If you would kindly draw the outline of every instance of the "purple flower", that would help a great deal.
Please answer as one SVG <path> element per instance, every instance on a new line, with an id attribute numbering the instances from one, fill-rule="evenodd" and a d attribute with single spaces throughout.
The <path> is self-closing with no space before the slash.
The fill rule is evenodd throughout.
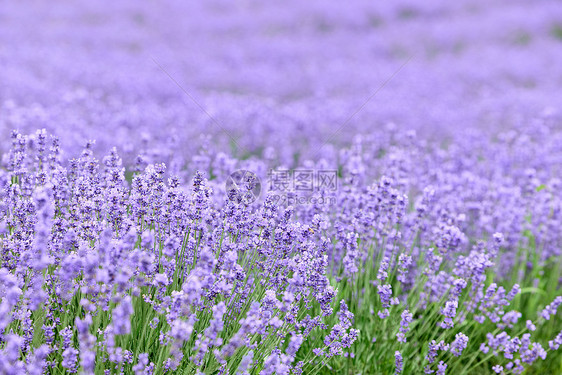
<path id="1" fill-rule="evenodd" d="M 441 314 L 445 316 L 445 318 L 443 322 L 441 322 L 440 326 L 446 329 L 451 328 L 454 326 L 453 319 L 456 315 L 456 313 L 458 306 L 458 301 L 456 300 L 449 300 L 451 301 L 447 301 L 445 307 L 441 310 Z"/>
<path id="2" fill-rule="evenodd" d="M 405 343 L 406 339 L 405 334 L 408 333 L 409 329 L 409 325 L 412 321 L 413 320 L 413 316 L 408 310 L 404 310 L 401 315 L 401 319 L 399 331 L 397 334 L 397 338 L 399 342 Z"/>
<path id="3" fill-rule="evenodd" d="M 562 330 L 554 339 L 554 340 L 549 341 L 549 346 L 550 350 L 558 350 L 559 347 L 562 346 Z"/>
<path id="4" fill-rule="evenodd" d="M 237 370 L 237 375 L 249 375 L 249 371 L 248 371 L 252 363 L 253 355 L 253 351 L 251 350 L 245 354 L 240 363 Z"/>
<path id="5" fill-rule="evenodd" d="M 398 351 L 396 351 L 395 354 L 395 374 L 399 374 L 402 373 L 403 367 L 403 361 L 402 354 Z"/>
<path id="6" fill-rule="evenodd" d="M 130 296 L 126 296 L 117 306 L 113 311 L 113 323 L 116 335 L 122 335 L 130 333 L 131 329 L 131 324 L 130 317 L 133 312 L 133 308 Z"/>
<path id="7" fill-rule="evenodd" d="M 72 373 L 76 373 L 78 369 L 77 366 L 78 355 L 78 351 L 72 347 L 68 347 L 70 348 L 65 349 L 62 355 L 63 358 L 62 365 L 68 372 Z"/>
<path id="8" fill-rule="evenodd" d="M 455 339 L 451 344 L 450 351 L 453 355 L 457 357 L 461 355 L 463 351 L 467 346 L 467 345 L 469 338 L 465 335 L 462 333 L 458 333 L 455 335 Z"/>
<path id="9" fill-rule="evenodd" d="M 428 352 L 426 356 L 427 361 L 431 364 L 434 363 L 436 356 L 437 358 L 438 352 L 439 350 L 443 351 L 447 351 L 449 349 L 449 345 L 444 342 L 443 340 L 438 343 L 434 340 L 433 340 L 429 343 L 429 347 Z"/>
<path id="10" fill-rule="evenodd" d="M 562 296 L 559 296 L 554 299 L 552 303 L 548 305 L 542 310 L 540 314 L 545 320 L 549 320 L 552 315 L 556 314 L 556 311 L 558 308 L 562 303 Z"/>
<path id="11" fill-rule="evenodd" d="M 390 307 L 390 305 L 392 294 L 392 289 L 391 285 L 387 284 L 385 285 L 379 285 L 378 288 L 378 293 L 380 297 L 383 307 L 386 308 Z"/>
<path id="12" fill-rule="evenodd" d="M 397 278 L 400 282 L 405 283 L 408 281 L 407 276 L 408 269 L 411 267 L 412 263 L 412 258 L 410 255 L 404 254 L 400 254 L 398 260 L 398 274 Z"/>

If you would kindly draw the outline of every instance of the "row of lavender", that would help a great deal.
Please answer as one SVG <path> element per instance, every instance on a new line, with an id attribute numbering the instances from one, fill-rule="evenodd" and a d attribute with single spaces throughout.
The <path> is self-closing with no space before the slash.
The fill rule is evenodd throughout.
<path id="1" fill-rule="evenodd" d="M 562 336 L 561 297 L 561 205 L 558 174 L 562 135 L 554 122 L 540 121 L 532 131 L 499 133 L 492 139 L 477 134 L 442 145 L 419 138 L 415 133 L 386 130 L 371 137 L 357 137 L 351 147 L 302 166 L 311 169 L 338 169 L 338 190 L 316 190 L 314 203 L 286 207 L 276 205 L 273 190 L 251 204 L 238 203 L 223 184 L 232 169 L 250 169 L 260 177 L 271 167 L 266 159 L 236 160 L 223 153 L 208 153 L 183 165 L 184 170 L 201 169 L 188 181 L 169 173 L 164 164 L 146 164 L 140 156 L 136 165 L 124 165 L 115 149 L 98 161 L 89 142 L 77 158 L 63 159 L 58 140 L 42 131 L 27 136 L 13 132 L 11 150 L 2 157 L 0 209 L 0 372 L 8 374 L 73 373 L 171 373 L 241 374 L 388 373 L 483 373 L 560 372 Z M 248 178 L 246 189 L 252 189 L 256 181 Z"/>
<path id="2" fill-rule="evenodd" d="M 165 4 L 127 0 L 111 5 L 83 0 L 57 7 L 38 1 L 30 8 L 13 1 L 0 8 L 0 113 L 0 133 L 7 136 L 14 128 L 30 134 L 43 127 L 59 136 L 64 149 L 72 158 L 87 139 L 96 139 L 101 153 L 117 145 L 123 160 L 131 161 L 142 149 L 158 163 L 165 157 L 182 162 L 200 150 L 199 135 L 210 134 L 217 149 L 229 153 L 231 140 L 223 134 L 223 129 L 237 140 L 239 155 L 262 150 L 264 157 L 275 157 L 285 164 L 291 163 L 296 152 L 310 159 L 318 147 L 346 122 L 345 131 L 340 131 L 333 140 L 351 141 L 352 136 L 392 121 L 402 127 L 434 134 L 455 133 L 464 128 L 493 128 L 527 125 L 537 113 L 551 111 L 561 103 L 562 66 L 552 62 L 561 61 L 562 7 L 558 0 L 524 1 L 489 0 L 429 1 L 397 0 L 390 3 L 356 0 L 345 2 L 318 0 L 288 0 L 280 4 L 258 0 L 246 0 L 237 4 L 222 0 L 199 2 L 171 1 Z M 212 121 L 172 80 L 188 92 L 217 122 Z M 376 96 L 349 121 L 347 120 L 376 91 Z M 0 141 L 0 151 L 7 152 L 8 143 Z M 381 85 L 396 73 L 405 62 L 403 68 L 380 90 Z M 170 171 L 175 168 L 171 161 L 166 163 Z"/>

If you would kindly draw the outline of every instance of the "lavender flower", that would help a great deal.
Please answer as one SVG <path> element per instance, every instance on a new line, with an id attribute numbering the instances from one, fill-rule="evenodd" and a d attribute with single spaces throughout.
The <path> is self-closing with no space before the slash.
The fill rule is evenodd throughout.
<path id="1" fill-rule="evenodd" d="M 450 300 L 452 301 L 447 301 L 445 307 L 441 310 L 441 314 L 445 316 L 445 320 L 439 325 L 443 328 L 451 328 L 454 326 L 453 319 L 456 315 L 456 311 L 458 307 L 458 303 L 457 300 Z"/>
<path id="2" fill-rule="evenodd" d="M 413 316 L 408 310 L 404 310 L 401 315 L 401 319 L 399 331 L 396 336 L 398 341 L 404 343 L 407 341 L 405 335 L 406 334 L 408 333 L 409 329 L 409 325 L 412 321 L 413 320 Z"/>
<path id="3" fill-rule="evenodd" d="M 561 104 L 562 92 L 558 89 L 561 31 L 558 2 L 479 2 L 477 9 L 467 0 L 456 2 L 330 2 L 289 0 L 286 8 L 272 2 L 171 2 L 165 7 L 127 0 L 112 8 L 92 2 L 82 6 L 36 2 L 32 12 L 21 2 L 6 2 L 1 11 L 0 190 L 0 374 L 76 373 L 317 374 L 344 371 L 351 373 L 434 372 L 549 372 L 560 362 L 560 276 L 556 271 L 562 256 Z M 384 105 L 363 105 L 370 83 L 395 78 L 379 94 Z M 196 107 L 189 103 L 169 80 L 189 83 Z M 233 186 L 225 181 L 239 171 L 250 171 Z M 468 347 L 468 337 L 452 329 L 469 328 L 471 340 L 486 339 Z M 150 50 L 155 64 L 142 64 Z M 158 36 L 164 37 L 171 52 L 164 50 Z M 540 305 L 537 319 L 528 309 Z M 479 32 L 472 28 L 477 15 Z"/>
<path id="4" fill-rule="evenodd" d="M 395 354 L 395 374 L 399 374 L 402 373 L 403 367 L 403 359 L 401 353 L 398 351 L 396 351 Z"/>
<path id="5" fill-rule="evenodd" d="M 461 355 L 463 351 L 467 346 L 467 345 L 469 338 L 465 335 L 463 333 L 459 333 L 455 335 L 455 339 L 451 344 L 450 350 L 453 355 L 457 356 L 457 357 Z"/>
<path id="6" fill-rule="evenodd" d="M 436 373 L 438 375 L 445 375 L 448 365 L 442 361 L 440 361 L 438 365 L 438 369 Z"/>

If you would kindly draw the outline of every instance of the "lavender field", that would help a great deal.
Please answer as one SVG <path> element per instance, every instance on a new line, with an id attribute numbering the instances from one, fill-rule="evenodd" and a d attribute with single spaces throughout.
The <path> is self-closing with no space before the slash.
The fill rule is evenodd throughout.
<path id="1" fill-rule="evenodd" d="M 198 374 L 245 375 L 330 374 L 359 375 L 388 374 L 562 374 L 562 2 L 555 0 L 302 1 L 226 0 L 186 1 L 53 1 L 25 0 L 0 3 L 0 374 Z"/>

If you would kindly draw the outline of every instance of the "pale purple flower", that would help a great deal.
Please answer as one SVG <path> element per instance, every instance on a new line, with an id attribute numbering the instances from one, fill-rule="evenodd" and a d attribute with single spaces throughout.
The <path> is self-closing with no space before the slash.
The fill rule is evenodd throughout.
<path id="1" fill-rule="evenodd" d="M 462 333 L 457 333 L 455 336 L 455 340 L 451 343 L 450 348 L 450 352 L 457 357 L 461 355 L 463 351 L 467 346 L 467 345 L 469 338 L 465 335 Z"/>

